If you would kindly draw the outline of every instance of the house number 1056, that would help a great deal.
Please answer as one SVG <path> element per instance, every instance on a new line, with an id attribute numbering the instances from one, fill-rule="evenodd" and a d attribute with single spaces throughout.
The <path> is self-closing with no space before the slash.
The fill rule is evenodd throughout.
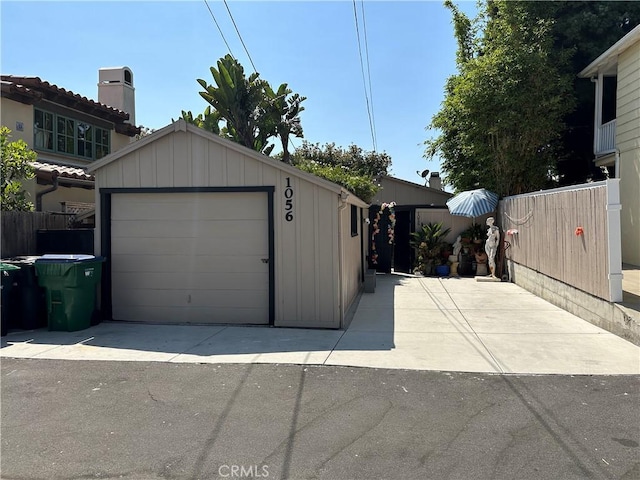
<path id="1" fill-rule="evenodd" d="M 287 185 L 284 191 L 285 203 L 285 219 L 289 222 L 293 220 L 293 200 L 294 192 L 290 182 L 290 177 L 286 177 L 286 181 Z"/>

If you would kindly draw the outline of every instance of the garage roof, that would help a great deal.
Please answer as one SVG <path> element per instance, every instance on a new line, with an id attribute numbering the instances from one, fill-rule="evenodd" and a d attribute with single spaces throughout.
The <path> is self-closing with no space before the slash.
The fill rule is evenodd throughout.
<path id="1" fill-rule="evenodd" d="M 350 202 L 367 209 L 369 205 L 347 190 L 339 185 L 274 159 L 229 140 L 190 124 L 181 119 L 179 119 L 173 123 L 142 138 L 86 167 L 86 172 L 94 172 L 131 153 L 167 135 L 180 131 L 193 133 L 263 163 L 304 179 L 321 187 L 339 194 L 348 194 Z"/>

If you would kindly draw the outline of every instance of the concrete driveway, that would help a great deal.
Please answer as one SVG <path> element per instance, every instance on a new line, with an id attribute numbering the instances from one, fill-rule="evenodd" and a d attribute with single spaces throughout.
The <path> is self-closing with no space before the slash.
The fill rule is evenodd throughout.
<path id="1" fill-rule="evenodd" d="M 510 283 L 477 282 L 471 278 L 425 278 L 392 274 L 378 275 L 376 293 L 362 295 L 352 322 L 346 331 L 256 327 L 149 325 L 109 322 L 78 332 L 51 332 L 44 330 L 11 333 L 2 339 L 0 357 L 51 359 L 145 361 L 184 363 L 274 363 L 349 366 L 422 370 L 522 374 L 640 374 L 640 348 L 561 309 Z"/>

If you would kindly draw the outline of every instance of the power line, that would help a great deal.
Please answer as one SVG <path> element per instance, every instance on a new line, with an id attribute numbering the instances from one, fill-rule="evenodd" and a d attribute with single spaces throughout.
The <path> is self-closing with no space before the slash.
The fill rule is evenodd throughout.
<path id="1" fill-rule="evenodd" d="M 366 54 L 367 72 L 369 87 L 369 93 L 371 104 L 371 113 L 372 121 L 376 139 L 376 144 L 374 144 L 374 150 L 377 150 L 377 133 L 375 121 L 375 112 L 373 99 L 373 95 L 371 83 L 370 65 L 369 56 L 367 36 L 366 22 L 364 8 L 364 0 L 361 0 L 362 20 L 364 36 L 365 50 Z"/>
<path id="2" fill-rule="evenodd" d="M 257 70 L 250 54 L 246 46 L 235 21 L 228 5 L 227 0 L 223 0 L 226 8 L 239 38 L 246 53 L 249 59 L 255 73 L 257 73 Z M 204 1 L 228 49 L 231 55 L 235 60 L 235 58 L 217 21 L 213 13 L 206 0 Z M 290 136 L 287 142 L 295 149 L 296 147 Z"/>
<path id="3" fill-rule="evenodd" d="M 256 72 L 257 74 L 257 70 L 251 57 L 245 44 L 230 10 L 228 5 L 227 0 L 223 0 L 230 17 L 240 40 L 249 59 L 255 73 Z"/>
<path id="4" fill-rule="evenodd" d="M 235 59 L 235 57 L 232 52 L 230 47 L 220 27 L 207 1 L 208 0 L 204 0 L 205 5 L 206 5 L 213 20 L 218 29 L 219 32 L 231 56 Z"/>
<path id="5" fill-rule="evenodd" d="M 365 74 L 362 52 L 360 37 L 358 20 L 357 13 L 356 0 L 353 1 L 355 24 L 358 42 L 358 48 L 360 60 L 362 75 L 364 92 L 366 101 L 367 112 L 369 120 L 373 146 L 375 152 L 377 150 L 376 146 L 376 142 L 372 118 L 369 101 L 369 96 L 367 92 L 367 88 Z"/>

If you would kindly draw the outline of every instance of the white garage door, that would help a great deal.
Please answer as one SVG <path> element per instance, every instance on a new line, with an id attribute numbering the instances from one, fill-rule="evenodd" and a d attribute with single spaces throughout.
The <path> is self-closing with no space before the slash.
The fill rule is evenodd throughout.
<path id="1" fill-rule="evenodd" d="M 267 194 L 263 192 L 199 193 L 120 193 L 112 195 L 111 214 L 112 310 L 114 320 L 173 323 L 224 323 L 269 324 L 268 216 Z"/>

